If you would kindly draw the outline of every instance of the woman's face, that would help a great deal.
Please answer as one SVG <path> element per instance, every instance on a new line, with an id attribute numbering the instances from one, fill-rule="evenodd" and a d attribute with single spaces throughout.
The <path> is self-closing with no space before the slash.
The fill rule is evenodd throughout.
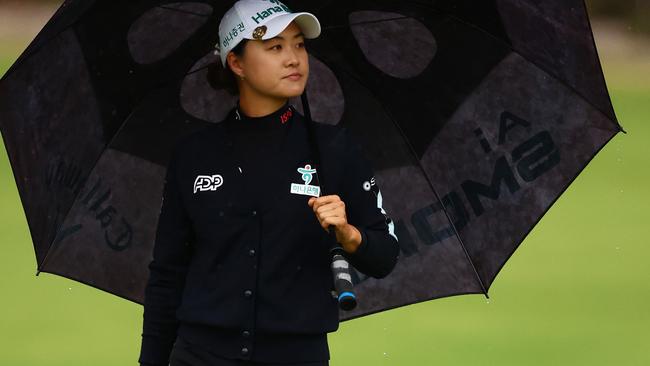
<path id="1" fill-rule="evenodd" d="M 239 67 L 238 74 L 244 76 L 244 80 L 240 80 L 240 88 L 245 86 L 260 94 L 281 98 L 288 98 L 301 95 L 305 87 L 309 72 L 308 57 L 304 42 L 304 38 L 299 27 L 292 21 L 283 31 L 274 38 L 266 40 L 249 40 L 246 44 L 243 56 L 232 66 Z M 288 77 L 295 73 L 301 74 L 297 77 Z"/>

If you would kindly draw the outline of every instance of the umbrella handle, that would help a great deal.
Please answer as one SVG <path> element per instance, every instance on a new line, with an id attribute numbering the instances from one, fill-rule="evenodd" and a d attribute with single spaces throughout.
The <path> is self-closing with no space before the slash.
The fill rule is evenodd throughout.
<path id="1" fill-rule="evenodd" d="M 328 228 L 328 235 L 332 244 L 330 251 L 332 258 L 332 263 L 331 267 L 334 279 L 334 284 L 338 297 L 339 307 L 344 310 L 352 310 L 357 306 L 356 296 L 353 289 L 353 285 L 350 272 L 350 266 L 343 254 L 343 249 L 337 241 L 334 227 L 330 225 Z"/>
<path id="2" fill-rule="evenodd" d="M 351 310 L 355 308 L 357 304 L 356 296 L 354 294 L 350 271 L 350 267 L 348 262 L 344 255 L 343 249 L 337 241 L 334 227 L 330 225 L 328 228 L 328 235 L 331 245 L 330 253 L 332 262 L 331 267 L 334 279 L 334 286 L 338 296 L 339 307 L 343 310 Z M 317 174 L 321 188 L 321 192 L 325 195 L 325 188 L 323 185 L 323 173 L 320 164 L 320 150 L 316 138 L 308 102 L 306 88 L 301 95 L 302 105 L 306 120 L 306 126 L 308 133 L 308 137 L 314 160 L 314 166 L 319 166 L 320 174 Z"/>

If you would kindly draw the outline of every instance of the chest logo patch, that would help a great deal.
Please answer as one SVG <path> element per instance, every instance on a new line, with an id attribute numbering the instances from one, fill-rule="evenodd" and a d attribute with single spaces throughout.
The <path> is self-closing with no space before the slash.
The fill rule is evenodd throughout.
<path id="1" fill-rule="evenodd" d="M 316 169 L 312 168 L 310 164 L 307 164 L 303 167 L 297 168 L 297 172 L 301 174 L 304 184 L 291 183 L 290 189 L 290 193 L 318 197 L 320 196 L 320 187 L 318 186 L 308 184 L 312 181 L 312 174 L 316 173 Z"/>
<path id="2" fill-rule="evenodd" d="M 223 177 L 218 174 L 214 175 L 199 175 L 195 178 L 193 192 L 197 194 L 197 191 L 214 191 L 223 184 Z"/>

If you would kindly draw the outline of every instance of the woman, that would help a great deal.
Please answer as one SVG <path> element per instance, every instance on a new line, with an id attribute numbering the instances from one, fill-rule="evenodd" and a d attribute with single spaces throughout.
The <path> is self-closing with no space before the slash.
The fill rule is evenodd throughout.
<path id="1" fill-rule="evenodd" d="M 211 70 L 210 77 L 220 86 L 234 81 L 230 88 L 240 99 L 223 122 L 182 138 L 176 146 L 169 163 L 145 299 L 142 347 L 139 362 L 143 365 L 319 365 L 328 365 L 329 355 L 327 333 L 338 329 L 338 308 L 333 286 L 327 231 L 330 224 L 335 227 L 336 236 L 351 264 L 362 273 L 377 278 L 385 277 L 395 266 L 399 249 L 391 221 L 381 206 L 381 196 L 370 167 L 359 146 L 342 127 L 318 124 L 314 130 L 326 160 L 340 163 L 328 165 L 328 186 L 335 194 L 321 196 L 317 169 L 313 169 L 304 118 L 288 102 L 289 98 L 302 95 L 309 73 L 308 57 L 303 38 L 316 38 L 320 32 L 318 20 L 310 13 L 293 13 L 280 1 L 240 0 L 224 15 L 219 28 L 221 69 Z"/>

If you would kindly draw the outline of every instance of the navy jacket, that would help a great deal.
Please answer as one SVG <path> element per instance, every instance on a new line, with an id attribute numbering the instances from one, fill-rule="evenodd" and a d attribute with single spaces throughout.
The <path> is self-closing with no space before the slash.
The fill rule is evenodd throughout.
<path id="1" fill-rule="evenodd" d="M 307 202 L 311 196 L 302 193 L 316 193 L 320 185 L 318 171 L 309 173 L 313 166 L 303 116 L 287 103 L 268 116 L 250 118 L 233 108 L 224 121 L 182 138 L 175 147 L 168 166 L 148 283 L 146 288 L 141 352 L 139 362 L 148 365 L 167 365 L 170 352 L 177 335 L 224 357 L 267 362 L 305 362 L 330 359 L 326 333 L 338 330 L 339 312 L 334 290 L 327 236 Z M 364 274 L 377 278 L 386 277 L 395 266 L 399 250 L 392 222 L 381 205 L 381 194 L 373 176 L 373 171 L 360 146 L 344 127 L 321 124 L 314 124 L 325 171 L 324 194 L 338 194 L 345 203 L 348 222 L 361 231 L 362 241 L 356 252 L 346 254 L 351 265 Z"/>

